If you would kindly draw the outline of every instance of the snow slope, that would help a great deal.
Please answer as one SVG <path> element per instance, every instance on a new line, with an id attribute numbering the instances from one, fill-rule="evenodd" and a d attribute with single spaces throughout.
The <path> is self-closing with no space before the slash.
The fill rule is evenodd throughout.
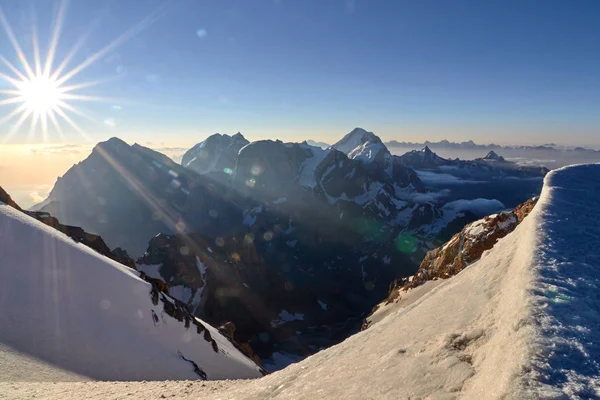
<path id="1" fill-rule="evenodd" d="M 106 380 L 142 380 L 251 378 L 260 376 L 259 367 L 241 353 L 212 327 L 200 321 L 190 321 L 189 328 L 169 314 L 168 309 L 175 309 L 172 300 L 160 293 L 155 293 L 155 300 L 151 295 L 151 285 L 137 277 L 134 271 L 102 256 L 85 246 L 76 243 L 68 237 L 8 206 L 0 204 L 0 326 L 0 367 L 11 370 L 10 375 L 30 378 L 40 373 L 40 365 L 51 364 L 58 367 L 56 373 L 67 371 L 93 379 Z M 20 358 L 41 360 L 29 362 L 14 362 Z M 15 364 L 23 368 L 19 375 L 14 372 Z M 8 371 L 0 371 L 0 375 L 7 379 Z"/>
<path id="2" fill-rule="evenodd" d="M 570 398 L 600 398 L 600 284 L 600 164 L 567 167 L 551 172 L 545 180 L 541 199 L 543 203 L 537 219 L 538 228 L 537 247 L 533 264 L 535 275 L 533 290 L 531 321 L 535 329 L 530 362 L 526 366 L 525 385 L 535 396 L 557 398 L 566 394 Z"/>
<path id="3" fill-rule="evenodd" d="M 599 203 L 597 195 L 600 191 L 600 164 L 571 167 L 551 172 L 546 178 L 544 190 L 536 207 L 512 233 L 499 240 L 495 247 L 457 275 L 423 291 L 409 301 L 398 303 L 397 307 L 368 329 L 349 338 L 340 344 L 259 380 L 216 382 L 200 385 L 184 382 L 171 382 L 164 384 L 85 383 L 0 385 L 0 393 L 15 397 L 63 398 L 65 391 L 91 398 L 118 398 L 117 394 L 128 392 L 140 398 L 166 397 L 216 399 L 409 399 L 528 399 L 599 398 L 600 394 L 598 361 L 600 357 L 598 342 L 600 299 L 598 292 L 600 273 L 596 270 L 600 245 Z"/>

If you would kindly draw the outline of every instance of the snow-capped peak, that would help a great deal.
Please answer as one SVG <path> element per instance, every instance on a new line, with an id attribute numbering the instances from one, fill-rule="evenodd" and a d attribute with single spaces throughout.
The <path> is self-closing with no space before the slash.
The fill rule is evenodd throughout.
<path id="1" fill-rule="evenodd" d="M 499 156 L 496 152 L 492 151 L 491 151 L 482 159 L 492 161 L 497 161 L 502 162 L 506 160 L 501 156 Z"/>
<path id="2" fill-rule="evenodd" d="M 357 127 L 347 134 L 339 141 L 332 146 L 334 148 L 348 155 L 349 154 L 358 147 L 362 146 L 366 143 L 370 142 L 384 145 L 383 144 L 380 138 L 373 133 L 369 132 L 362 128 Z"/>
<path id="3" fill-rule="evenodd" d="M 392 172 L 392 157 L 389 151 L 378 136 L 361 128 L 356 128 L 331 147 L 346 154 L 350 158 L 361 162 L 366 165 L 376 162 L 383 167 L 386 174 L 391 176 Z"/>
<path id="4" fill-rule="evenodd" d="M 434 154 L 428 146 L 426 146 L 419 152 L 424 156 L 428 156 Z"/>
<path id="5" fill-rule="evenodd" d="M 185 153 L 182 159 L 182 165 L 195 171 L 201 174 L 218 171 L 222 171 L 226 169 L 232 170 L 235 166 L 235 160 L 240 149 L 249 143 L 240 132 L 231 136 L 226 134 L 215 133 L 193 147 Z"/>

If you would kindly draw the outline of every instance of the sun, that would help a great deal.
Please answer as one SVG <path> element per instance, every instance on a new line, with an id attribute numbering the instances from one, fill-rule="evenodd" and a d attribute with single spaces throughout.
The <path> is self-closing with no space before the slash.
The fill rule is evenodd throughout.
<path id="1" fill-rule="evenodd" d="M 27 58 L 1 7 L 0 8 L 0 23 L 15 51 L 18 60 L 17 67 L 0 52 L 0 81 L 4 81 L 6 89 L 0 89 L 0 94 L 5 98 L 0 100 L 0 106 L 14 106 L 13 110 L 7 113 L 0 112 L 0 143 L 10 140 L 12 136 L 19 133 L 24 123 L 29 120 L 29 141 L 33 140 L 40 126 L 44 141 L 48 140 L 48 126 L 51 125 L 64 141 L 63 125 L 67 125 L 72 130 L 89 140 L 84 130 L 79 127 L 72 117 L 77 116 L 98 122 L 72 104 L 81 101 L 122 102 L 122 100 L 78 94 L 77 91 L 111 79 L 104 79 L 79 83 L 69 83 L 73 78 L 95 62 L 101 60 L 126 41 L 132 38 L 159 18 L 165 12 L 166 4 L 158 8 L 114 40 L 69 70 L 69 65 L 78 51 L 83 47 L 90 31 L 81 35 L 71 50 L 62 60 L 55 60 L 56 51 L 63 26 L 67 5 L 67 0 L 60 0 L 53 16 L 53 25 L 45 60 L 41 57 L 36 24 L 32 23 L 32 62 Z M 9 131 L 2 136 L 6 124 L 10 126 Z"/>
<path id="2" fill-rule="evenodd" d="M 34 79 L 29 79 L 19 82 L 17 92 L 19 92 L 18 98 L 21 100 L 26 110 L 41 117 L 48 117 L 48 114 L 63 103 L 62 93 L 59 85 L 55 79 L 42 76 L 34 76 Z"/>

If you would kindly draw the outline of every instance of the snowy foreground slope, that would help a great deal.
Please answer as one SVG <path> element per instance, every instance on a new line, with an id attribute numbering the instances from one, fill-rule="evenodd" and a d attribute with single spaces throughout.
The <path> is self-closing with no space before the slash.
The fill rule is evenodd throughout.
<path id="1" fill-rule="evenodd" d="M 259 367 L 237 350 L 228 340 L 207 324 L 197 320 L 179 321 L 169 315 L 177 313 L 177 308 L 169 298 L 157 292 L 151 297 L 151 285 L 137 277 L 134 272 L 80 244 L 59 232 L 4 204 L 0 204 L 0 380 L 74 379 L 127 380 L 206 379 L 251 378 L 260 376 Z"/>
<path id="2" fill-rule="evenodd" d="M 87 383 L 11 383 L 0 385 L 0 396 L 12 397 L 65 398 L 66 391 L 74 398 L 116 399 L 132 395 L 141 398 L 263 399 L 447 399 L 540 398 L 551 399 L 600 398 L 599 370 L 600 350 L 597 338 L 600 320 L 599 274 L 600 224 L 598 194 L 600 190 L 600 165 L 570 167 L 552 172 L 546 177 L 544 190 L 536 207 L 512 233 L 503 238 L 477 261 L 452 278 L 437 282 L 408 302 L 399 302 L 396 309 L 366 330 L 337 345 L 278 372 L 254 381 L 138 383 L 91 382 Z"/>

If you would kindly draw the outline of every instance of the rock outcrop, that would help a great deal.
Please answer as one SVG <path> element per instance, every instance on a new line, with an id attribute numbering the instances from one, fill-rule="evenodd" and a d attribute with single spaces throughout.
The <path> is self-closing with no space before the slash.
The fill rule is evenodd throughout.
<path id="1" fill-rule="evenodd" d="M 22 209 L 16 204 L 8 193 L 1 187 L 0 188 L 0 202 L 2 202 L 18 210 L 22 211 Z"/>
<path id="2" fill-rule="evenodd" d="M 463 178 L 494 179 L 506 177 L 521 178 L 544 177 L 549 171 L 547 168 L 539 166 L 524 166 L 507 160 L 492 150 L 486 156 L 472 160 L 450 159 L 442 158 L 425 146 L 422 150 L 415 150 L 408 152 L 401 156 L 395 156 L 401 164 L 413 169 L 431 171 L 447 174 Z"/>
<path id="3" fill-rule="evenodd" d="M 182 165 L 200 174 L 207 174 L 214 173 L 216 179 L 226 179 L 235 168 L 237 156 L 241 148 L 249 143 L 240 132 L 231 136 L 224 134 L 216 134 L 212 135 L 205 140 L 197 144 L 186 152 L 183 156 L 182 161 Z"/>
<path id="4" fill-rule="evenodd" d="M 456 234 L 444 245 L 428 252 L 421 263 L 417 272 L 412 276 L 395 280 L 391 283 L 388 297 L 371 311 L 375 312 L 378 308 L 397 301 L 401 299 L 403 294 L 422 285 L 428 281 L 449 278 L 457 274 L 472 263 L 480 259 L 485 251 L 490 250 L 498 240 L 504 237 L 513 231 L 533 209 L 539 198 L 535 197 L 520 205 L 510 212 L 503 212 L 489 216 L 469 224 L 460 232 Z M 363 330 L 369 327 L 369 316 L 363 324 Z"/>

